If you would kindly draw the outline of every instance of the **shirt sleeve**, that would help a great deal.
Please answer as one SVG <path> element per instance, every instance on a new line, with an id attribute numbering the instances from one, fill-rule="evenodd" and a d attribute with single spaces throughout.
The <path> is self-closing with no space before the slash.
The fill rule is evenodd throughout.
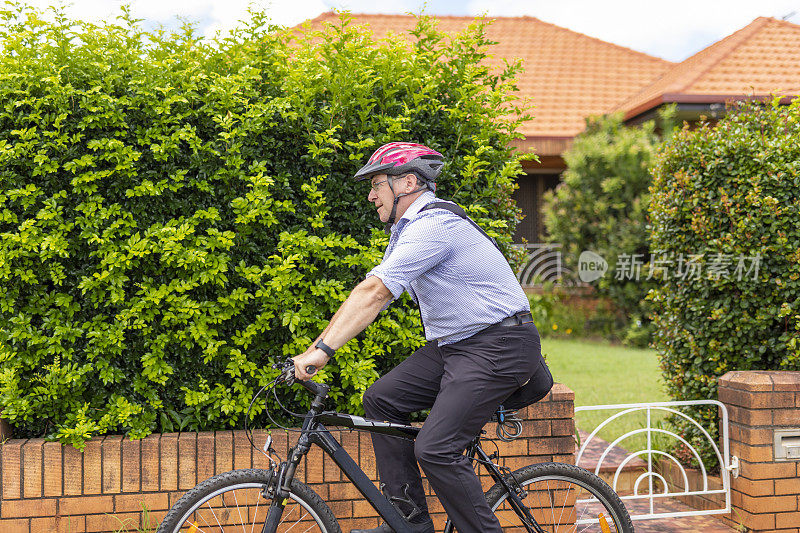
<path id="1" fill-rule="evenodd" d="M 404 291 L 412 292 L 410 285 L 416 279 L 442 262 L 450 252 L 451 240 L 445 237 L 447 233 L 444 226 L 433 217 L 425 217 L 409 223 L 404 229 L 390 255 L 383 260 L 380 264 L 368 273 L 367 277 L 373 275 L 380 278 L 396 299 L 400 297 Z"/>

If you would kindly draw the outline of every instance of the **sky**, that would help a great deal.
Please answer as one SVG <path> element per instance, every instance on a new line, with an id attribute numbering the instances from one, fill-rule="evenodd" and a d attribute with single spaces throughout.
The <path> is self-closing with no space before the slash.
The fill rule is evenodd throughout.
<path id="1" fill-rule="evenodd" d="M 610 42 L 673 61 L 680 61 L 750 23 L 758 16 L 769 16 L 800 24 L 800 0 L 672 0 L 668 2 L 655 2 L 651 0 L 426 0 L 334 0 L 127 0 L 136 18 L 142 18 L 149 27 L 160 24 L 174 28 L 179 26 L 179 16 L 197 23 L 198 32 L 209 37 L 233 27 L 247 15 L 248 6 L 266 9 L 275 24 L 291 26 L 330 10 L 348 10 L 353 13 L 416 14 L 474 16 L 484 14 L 491 16 L 531 16 Z M 120 0 L 72 0 L 68 9 L 74 17 L 93 21 L 113 19 L 119 12 Z M 30 4 L 43 7 L 53 4 L 54 0 L 26 0 Z"/>

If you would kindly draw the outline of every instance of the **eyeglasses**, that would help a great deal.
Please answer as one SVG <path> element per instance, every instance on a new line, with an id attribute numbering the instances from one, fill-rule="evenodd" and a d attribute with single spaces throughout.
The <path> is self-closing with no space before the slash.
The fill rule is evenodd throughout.
<path id="1" fill-rule="evenodd" d="M 388 181 L 388 178 L 385 180 L 374 183 L 371 184 L 371 188 L 372 190 L 377 192 L 379 186 Z"/>

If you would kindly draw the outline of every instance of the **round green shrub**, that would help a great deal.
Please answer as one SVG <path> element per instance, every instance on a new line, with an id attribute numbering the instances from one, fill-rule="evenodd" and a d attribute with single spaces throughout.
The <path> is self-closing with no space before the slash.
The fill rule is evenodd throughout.
<path id="1" fill-rule="evenodd" d="M 440 33 L 431 19 L 421 18 L 411 38 L 376 42 L 365 28 L 353 25 L 347 16 L 317 32 L 293 32 L 270 27 L 264 15 L 256 13 L 231 34 L 208 43 L 198 38 L 189 24 L 178 33 L 143 31 L 124 8 L 118 24 L 91 25 L 58 14 L 49 23 L 33 8 L 11 5 L 0 13 L 0 281 L 0 408 L 20 436 L 43 435 L 79 446 L 94 435 L 120 431 L 138 439 L 154 431 L 205 430 L 241 425 L 253 392 L 276 376 L 269 364 L 304 351 L 351 289 L 380 258 L 387 239 L 363 188 L 350 180 L 369 153 L 383 143 L 400 139 L 425 143 L 447 155 L 440 193 L 461 204 L 508 249 L 518 211 L 510 196 L 521 164 L 508 146 L 523 115 L 514 104 L 516 64 L 492 72 L 484 65 L 489 44 L 481 21 L 453 38 Z M 320 376 L 332 383 L 332 408 L 359 412 L 363 391 L 379 374 L 423 343 L 417 311 L 405 300 L 394 305 L 361 335 L 342 349 Z M 263 399 L 253 406 L 257 423 L 265 422 Z M 308 395 L 288 392 L 291 405 L 303 405 Z"/>
<path id="2" fill-rule="evenodd" d="M 608 262 L 608 272 L 593 284 L 598 295 L 610 298 L 619 310 L 613 328 L 616 337 L 637 345 L 647 345 L 650 336 L 649 313 L 644 299 L 651 285 L 646 266 L 650 258 L 647 237 L 647 209 L 651 179 L 648 169 L 661 140 L 652 121 L 634 127 L 624 126 L 621 114 L 596 117 L 587 120 L 587 129 L 576 137 L 571 147 L 564 155 L 566 166 L 562 183 L 553 191 L 546 192 L 543 210 L 549 241 L 561 245 L 564 264 L 574 275 L 573 281 L 578 281 L 579 257 L 586 250 L 597 253 Z M 660 118 L 665 131 L 672 131 L 667 124 L 671 115 L 670 110 Z"/>
<path id="3" fill-rule="evenodd" d="M 658 285 L 651 293 L 657 347 L 668 393 L 676 400 L 717 399 L 717 378 L 730 370 L 800 370 L 800 208 L 800 99 L 783 106 L 776 100 L 768 104 L 748 103 L 734 109 L 716 125 L 706 125 L 678 132 L 659 154 L 653 169 L 652 199 L 650 204 L 651 248 L 663 257 L 665 267 L 657 272 Z M 699 413 L 712 435 L 717 435 L 717 408 Z M 700 439 L 687 425 L 683 429 L 690 438 Z"/>

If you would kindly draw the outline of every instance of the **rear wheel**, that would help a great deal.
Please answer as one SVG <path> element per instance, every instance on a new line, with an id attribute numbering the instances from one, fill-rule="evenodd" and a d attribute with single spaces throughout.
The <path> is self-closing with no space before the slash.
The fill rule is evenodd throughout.
<path id="1" fill-rule="evenodd" d="M 628 512 L 617 494 L 602 479 L 588 471 L 573 465 L 558 463 L 544 463 L 527 466 L 513 472 L 514 478 L 522 490 L 521 499 L 543 531 L 550 533 L 574 532 L 581 533 L 633 533 L 634 529 Z M 528 531 L 508 500 L 508 494 L 503 486 L 497 483 L 486 494 L 487 501 L 500 522 L 504 532 L 524 532 Z M 517 486 L 509 478 L 511 488 Z"/>
<path id="2" fill-rule="evenodd" d="M 227 472 L 210 478 L 189 491 L 172 507 L 158 528 L 158 533 L 199 533 L 248 532 L 261 533 L 272 501 L 263 495 L 264 488 L 269 484 L 273 474 L 270 470 L 246 469 Z M 292 481 L 290 495 L 287 499 L 276 532 L 281 533 L 295 531 L 326 533 L 342 533 L 337 520 L 327 505 L 311 488 L 296 480 Z"/>

